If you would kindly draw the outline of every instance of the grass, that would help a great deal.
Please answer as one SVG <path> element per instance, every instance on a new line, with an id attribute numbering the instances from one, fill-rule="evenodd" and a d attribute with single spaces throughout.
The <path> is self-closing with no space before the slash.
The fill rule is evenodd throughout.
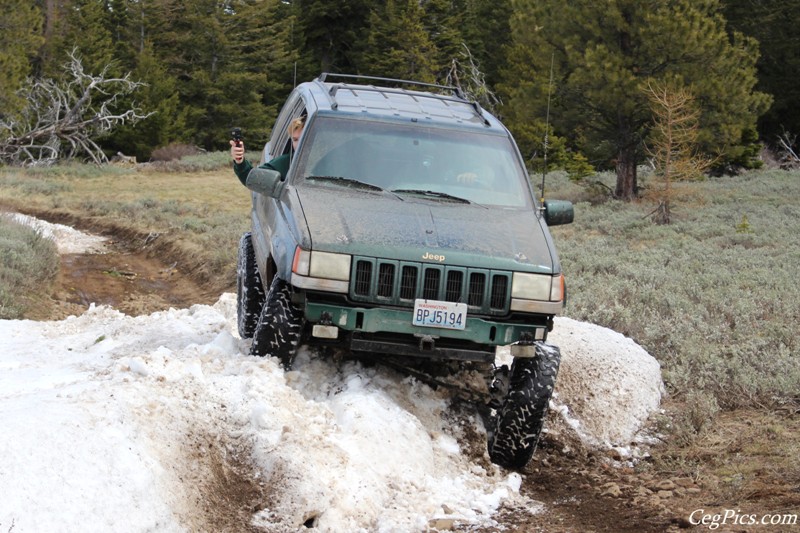
<path id="1" fill-rule="evenodd" d="M 211 290 L 226 290 L 234 285 L 237 246 L 239 237 L 249 226 L 250 197 L 229 168 L 229 156 L 223 153 L 192 156 L 162 164 L 149 164 L 136 167 L 80 165 L 68 165 L 37 169 L 0 168 L 0 206 L 34 215 L 45 213 L 83 229 L 116 234 L 143 246 L 146 241 L 153 252 L 178 262 L 178 268 L 202 282 Z"/>
<path id="2" fill-rule="evenodd" d="M 659 360 L 671 396 L 691 407 L 686 424 L 697 429 L 704 426 L 701 414 L 742 407 L 767 406 L 796 401 L 800 383 L 796 328 L 800 321 L 800 285 L 796 282 L 800 260 L 800 172 L 758 171 L 735 177 L 715 178 L 682 186 L 673 199 L 673 224 L 653 225 L 648 216 L 655 206 L 645 201 L 632 204 L 601 200 L 602 187 L 587 188 L 571 182 L 562 174 L 548 175 L 547 196 L 575 201 L 575 223 L 552 229 L 568 283 L 567 316 L 606 326 L 633 338 Z M 211 289 L 226 290 L 234 286 L 237 239 L 249 227 L 249 195 L 234 176 L 225 153 L 205 154 L 163 164 L 140 165 L 136 168 L 71 165 L 42 169 L 0 169 L 0 205 L 32 214 L 51 213 L 90 229 L 111 229 L 153 247 Z M 606 185 L 613 185 L 613 175 L 605 174 L 595 178 Z"/>

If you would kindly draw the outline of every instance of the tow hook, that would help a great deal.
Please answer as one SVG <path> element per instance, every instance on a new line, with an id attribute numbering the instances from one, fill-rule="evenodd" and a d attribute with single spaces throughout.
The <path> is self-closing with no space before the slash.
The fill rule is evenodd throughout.
<path id="1" fill-rule="evenodd" d="M 425 352 L 433 352 L 435 347 L 435 340 L 433 336 L 428 335 L 424 335 L 420 337 L 419 346 L 419 350 Z"/>

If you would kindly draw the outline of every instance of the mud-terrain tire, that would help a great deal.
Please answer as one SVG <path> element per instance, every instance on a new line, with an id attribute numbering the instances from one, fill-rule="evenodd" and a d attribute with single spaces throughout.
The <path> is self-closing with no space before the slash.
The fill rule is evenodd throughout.
<path id="1" fill-rule="evenodd" d="M 238 331 L 241 338 L 251 338 L 255 331 L 266 297 L 263 285 L 256 261 L 252 242 L 251 233 L 247 232 L 241 237 L 238 250 L 237 273 L 237 321 Z"/>
<path id="2" fill-rule="evenodd" d="M 490 434 L 488 445 L 489 454 L 492 462 L 508 469 L 522 469 L 532 457 L 539 439 L 551 396 L 553 392 L 560 362 L 560 350 L 555 346 L 537 342 L 535 349 L 535 356 L 531 358 L 515 358 L 511 367 L 508 393 L 497 413 L 493 430 Z"/>
<path id="3" fill-rule="evenodd" d="M 250 355 L 277 357 L 286 370 L 290 369 L 296 355 L 302 331 L 303 321 L 303 315 L 291 301 L 291 292 L 289 284 L 275 275 L 271 285 L 254 332 Z"/>

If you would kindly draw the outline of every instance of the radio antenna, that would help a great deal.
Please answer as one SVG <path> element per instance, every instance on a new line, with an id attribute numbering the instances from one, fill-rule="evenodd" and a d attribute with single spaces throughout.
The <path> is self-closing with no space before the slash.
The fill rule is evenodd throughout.
<path id="1" fill-rule="evenodd" d="M 542 174 L 541 195 L 541 202 L 544 203 L 545 185 L 545 179 L 547 171 L 547 159 L 549 135 L 549 119 L 553 79 L 554 51 L 551 55 L 551 64 L 548 91 L 546 114 L 546 121 L 544 137 L 544 157 L 543 155 L 544 165 Z"/>

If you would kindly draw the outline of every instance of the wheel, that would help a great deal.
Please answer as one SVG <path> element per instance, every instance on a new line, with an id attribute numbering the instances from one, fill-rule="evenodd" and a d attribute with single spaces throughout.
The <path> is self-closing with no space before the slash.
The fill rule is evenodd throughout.
<path id="1" fill-rule="evenodd" d="M 290 369 L 296 355 L 301 335 L 303 323 L 303 314 L 292 304 L 290 285 L 275 275 L 271 285 L 254 332 L 250 355 L 263 356 L 269 355 L 278 358 L 286 370 Z"/>
<path id="2" fill-rule="evenodd" d="M 534 358 L 515 358 L 511 367 L 507 395 L 496 415 L 493 430 L 489 435 L 488 450 L 492 462 L 508 469 L 519 469 L 525 466 L 531 458 L 538 442 L 548 407 L 554 388 L 560 361 L 560 352 L 557 347 L 537 342 Z"/>
<path id="3" fill-rule="evenodd" d="M 248 231 L 241 237 L 238 251 L 237 274 L 237 323 L 239 335 L 243 338 L 248 338 L 252 337 L 257 325 L 265 299 L 264 287 L 256 263 L 251 235 Z"/>

